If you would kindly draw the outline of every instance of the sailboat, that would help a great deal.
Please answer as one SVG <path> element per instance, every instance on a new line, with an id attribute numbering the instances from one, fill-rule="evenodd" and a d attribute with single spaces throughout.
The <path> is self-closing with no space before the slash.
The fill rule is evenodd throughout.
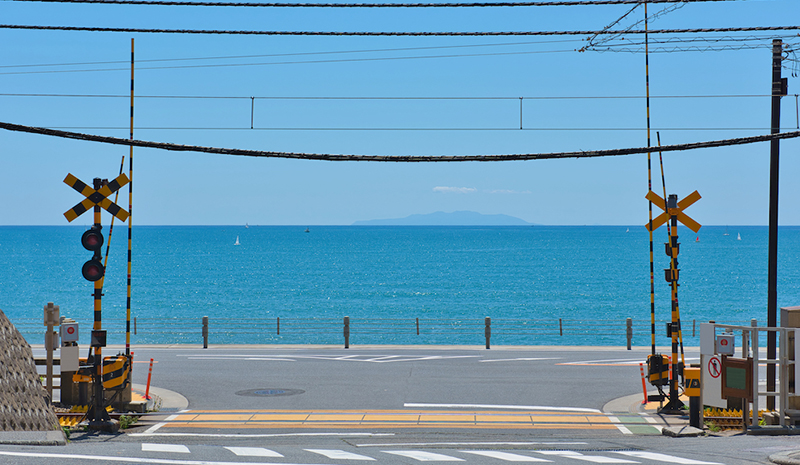
<path id="1" fill-rule="evenodd" d="M 741 236 L 740 233 L 737 233 L 737 240 L 741 240 Z"/>
<path id="2" fill-rule="evenodd" d="M 728 228 L 726 225 L 726 229 L 723 235 L 725 236 L 729 236 Z"/>
<path id="3" fill-rule="evenodd" d="M 238 235 L 234 244 L 235 246 L 239 246 L 240 244 L 239 240 L 239 236 Z"/>

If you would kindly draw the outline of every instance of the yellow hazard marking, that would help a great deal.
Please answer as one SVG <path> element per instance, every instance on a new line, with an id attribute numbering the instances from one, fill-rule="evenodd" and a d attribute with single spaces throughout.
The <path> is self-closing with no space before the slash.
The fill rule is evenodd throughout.
<path id="1" fill-rule="evenodd" d="M 557 414 L 550 412 L 515 412 L 493 411 L 484 412 L 462 411 L 347 411 L 340 410 L 304 411 L 285 410 L 263 411 L 204 411 L 178 414 L 173 420 L 165 423 L 163 427 L 184 428 L 272 428 L 276 427 L 307 428 L 323 428 L 333 426 L 351 428 L 398 427 L 409 428 L 502 428 L 544 429 L 548 428 L 569 429 L 618 429 L 607 416 L 572 412 Z"/>

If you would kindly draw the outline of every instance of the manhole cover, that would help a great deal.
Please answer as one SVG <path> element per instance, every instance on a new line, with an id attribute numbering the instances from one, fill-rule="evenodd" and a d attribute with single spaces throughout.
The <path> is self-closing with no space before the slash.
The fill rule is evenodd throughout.
<path id="1" fill-rule="evenodd" d="M 304 390 L 294 389 L 272 388 L 264 388 L 262 389 L 255 389 L 239 391 L 235 393 L 236 395 L 245 396 L 265 397 L 286 396 L 301 394 L 305 392 Z"/>

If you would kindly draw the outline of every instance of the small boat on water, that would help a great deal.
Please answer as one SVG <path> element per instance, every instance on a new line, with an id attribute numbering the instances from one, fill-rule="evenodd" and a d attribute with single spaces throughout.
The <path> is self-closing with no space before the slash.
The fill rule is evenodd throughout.
<path id="1" fill-rule="evenodd" d="M 304 232 L 307 233 L 311 232 L 310 231 L 309 228 L 306 228 Z"/>
<path id="2" fill-rule="evenodd" d="M 737 240 L 741 240 L 741 236 L 740 233 L 737 233 Z"/>
<path id="3" fill-rule="evenodd" d="M 238 237 L 237 235 L 236 240 L 234 244 L 235 246 L 239 246 L 240 245 L 239 236 Z"/>
<path id="4" fill-rule="evenodd" d="M 725 236 L 729 236 L 728 228 L 726 225 L 726 229 L 723 235 Z"/>

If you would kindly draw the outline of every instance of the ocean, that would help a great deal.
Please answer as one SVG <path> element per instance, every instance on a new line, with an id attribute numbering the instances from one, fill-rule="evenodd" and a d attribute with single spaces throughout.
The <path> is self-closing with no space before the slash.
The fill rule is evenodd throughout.
<path id="1" fill-rule="evenodd" d="M 641 226 L 506 226 L 502 227 L 324 226 L 262 226 L 133 226 L 132 311 L 137 323 L 131 344 L 202 343 L 201 318 L 208 315 L 210 344 L 342 344 L 344 317 L 350 317 L 350 344 L 484 344 L 486 316 L 491 318 L 492 345 L 625 345 L 625 318 L 633 319 L 634 345 L 650 345 L 650 291 L 648 231 Z M 698 235 L 680 226 L 680 312 L 685 343 L 696 346 L 700 321 L 748 325 L 753 317 L 766 326 L 768 227 L 705 226 Z M 92 256 L 79 245 L 84 226 L 0 227 L 0 307 L 33 345 L 43 343 L 43 306 L 51 301 L 60 306 L 60 314 L 80 323 L 81 344 L 87 344 L 93 319 L 93 284 L 81 278 L 81 265 Z M 125 344 L 127 227 L 118 225 L 113 231 L 103 297 L 103 325 L 110 344 Z M 800 227 L 779 227 L 778 306 L 800 306 Z M 654 233 L 657 345 L 668 345 L 665 326 L 670 317 L 670 292 L 662 270 L 669 266 L 663 243 L 668 240 L 665 226 Z"/>

